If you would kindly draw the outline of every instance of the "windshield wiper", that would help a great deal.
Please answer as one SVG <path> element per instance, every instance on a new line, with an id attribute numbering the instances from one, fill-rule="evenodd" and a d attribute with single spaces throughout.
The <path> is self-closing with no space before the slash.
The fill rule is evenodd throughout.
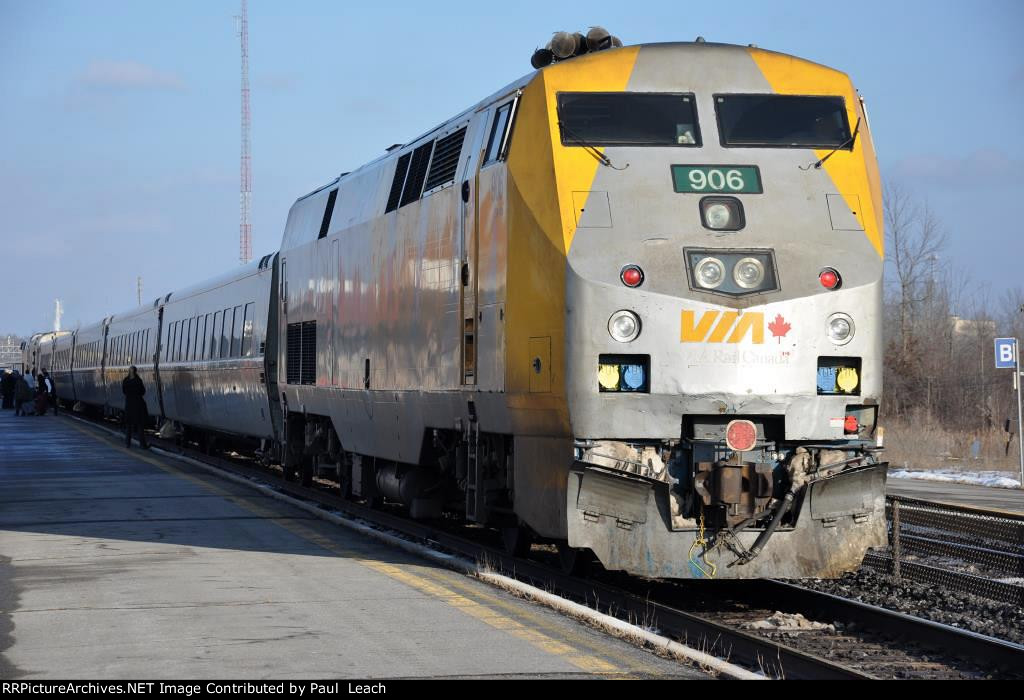
<path id="1" fill-rule="evenodd" d="M 622 169 L 614 166 L 611 159 L 601 152 L 592 144 L 577 135 L 561 121 L 558 122 L 560 128 L 570 139 L 578 144 L 582 147 L 603 165 L 618 170 L 623 170 L 629 167 L 628 163 Z"/>
<path id="2" fill-rule="evenodd" d="M 825 162 L 830 158 L 839 150 L 849 147 L 852 152 L 858 134 L 861 122 L 861 118 L 859 117 L 852 134 L 849 138 L 826 155 L 814 163 L 807 166 L 799 166 L 801 170 L 820 169 Z"/>

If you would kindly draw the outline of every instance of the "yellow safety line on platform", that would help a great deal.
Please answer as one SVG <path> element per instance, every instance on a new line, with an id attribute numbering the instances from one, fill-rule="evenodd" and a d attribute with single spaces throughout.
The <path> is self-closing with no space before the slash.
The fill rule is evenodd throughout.
<path id="1" fill-rule="evenodd" d="M 280 517 L 272 511 L 243 496 L 236 495 L 181 470 L 141 451 L 131 451 L 110 438 L 70 421 L 74 429 L 128 455 L 201 487 L 327 551 L 360 564 L 433 597 L 492 627 L 503 631 L 549 654 L 560 657 L 574 666 L 590 673 L 619 677 L 626 672 L 600 658 L 583 652 L 498 612 L 487 606 L 395 565 L 370 559 L 355 551 L 341 546 L 311 528 Z M 534 623 L 536 617 L 513 610 L 511 606 L 502 606 Z M 470 591 L 467 586 L 466 591 L 479 599 L 491 597 L 476 591 Z"/>
<path id="2" fill-rule="evenodd" d="M 494 607 L 505 609 L 530 623 L 534 629 L 542 628 L 561 634 L 578 647 L 584 648 L 595 654 L 609 657 L 611 650 L 595 639 L 591 640 L 580 634 L 559 630 L 540 614 L 518 609 L 515 603 L 497 596 L 473 590 L 469 582 L 458 573 L 443 569 L 427 569 L 420 573 L 440 581 L 456 589 L 474 594 L 479 599 Z M 627 672 L 655 676 L 661 676 L 661 670 L 652 665 L 641 662 L 634 663 L 630 662 Z"/>

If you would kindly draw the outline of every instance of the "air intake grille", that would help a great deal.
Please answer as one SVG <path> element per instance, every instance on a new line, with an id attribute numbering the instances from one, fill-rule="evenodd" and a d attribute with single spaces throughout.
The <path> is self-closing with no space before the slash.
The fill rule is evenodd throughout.
<path id="1" fill-rule="evenodd" d="M 302 357 L 300 377 L 301 384 L 316 384 L 316 321 L 311 321 L 302 323 L 302 338 L 301 357 Z"/>
<path id="2" fill-rule="evenodd" d="M 287 332 L 286 381 L 290 384 L 316 384 L 316 321 L 288 324 Z"/>
<path id="3" fill-rule="evenodd" d="M 464 138 L 466 133 L 466 127 L 463 128 L 437 141 L 429 173 L 424 186 L 424 190 L 430 190 L 438 186 L 453 182 L 456 172 Z"/>
<path id="4" fill-rule="evenodd" d="M 301 322 L 287 325 L 287 342 L 286 375 L 287 383 L 292 384 L 299 384 L 300 374 L 301 340 Z"/>
<path id="5" fill-rule="evenodd" d="M 390 191 L 386 209 L 386 213 L 393 211 L 398 208 L 403 186 L 411 155 L 409 152 L 401 156 L 398 160 L 394 177 Z"/>
<path id="6" fill-rule="evenodd" d="M 400 206 L 404 206 L 420 198 L 434 142 L 432 141 L 418 147 L 414 150 L 412 159 L 402 196 Z"/>

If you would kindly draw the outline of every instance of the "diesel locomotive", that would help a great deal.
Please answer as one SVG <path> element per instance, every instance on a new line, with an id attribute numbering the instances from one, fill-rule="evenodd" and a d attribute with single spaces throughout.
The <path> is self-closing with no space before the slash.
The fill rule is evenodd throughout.
<path id="1" fill-rule="evenodd" d="M 121 409 L 120 380 L 134 363 L 147 383 L 150 413 L 168 430 L 199 440 L 247 439 L 267 462 L 280 463 L 287 478 L 330 477 L 348 497 L 404 504 L 417 519 L 451 514 L 501 530 L 510 549 L 521 552 L 532 540 L 557 543 L 567 568 L 595 556 L 605 568 L 662 578 L 832 577 L 858 567 L 867 549 L 885 543 L 885 469 L 876 440 L 881 384 L 883 230 L 880 180 L 865 106 L 847 74 L 800 58 L 759 48 L 698 42 L 576 48 L 536 62 L 539 68 L 416 138 L 298 199 L 289 211 L 280 250 L 218 279 L 170 294 L 72 333 L 36 335 L 25 347 L 25 365 L 52 368 L 62 400 L 115 413 Z"/>

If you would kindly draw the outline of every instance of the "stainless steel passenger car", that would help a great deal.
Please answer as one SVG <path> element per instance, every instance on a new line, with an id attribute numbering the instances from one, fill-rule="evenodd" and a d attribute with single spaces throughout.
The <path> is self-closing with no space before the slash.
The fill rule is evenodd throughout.
<path id="1" fill-rule="evenodd" d="M 164 418 L 188 426 L 226 433 L 269 439 L 274 437 L 264 359 L 274 255 L 266 257 L 216 279 L 168 295 L 154 313 L 154 321 L 158 311 L 162 326 L 159 365 L 159 388 Z"/>
<path id="2" fill-rule="evenodd" d="M 104 374 L 104 363 L 106 355 L 108 318 L 78 329 L 75 334 L 76 341 L 74 350 L 72 372 L 73 400 L 85 406 L 104 408 L 107 404 L 107 389 Z"/>
<path id="3" fill-rule="evenodd" d="M 104 327 L 107 348 L 101 374 L 105 390 L 105 410 L 109 413 L 120 413 L 124 411 L 125 401 L 122 384 L 132 366 L 136 366 L 138 374 L 147 388 L 144 398 L 150 416 L 161 416 L 156 370 L 156 355 L 160 331 L 159 305 L 163 299 L 158 299 L 152 304 L 134 309 L 109 317 Z"/>

